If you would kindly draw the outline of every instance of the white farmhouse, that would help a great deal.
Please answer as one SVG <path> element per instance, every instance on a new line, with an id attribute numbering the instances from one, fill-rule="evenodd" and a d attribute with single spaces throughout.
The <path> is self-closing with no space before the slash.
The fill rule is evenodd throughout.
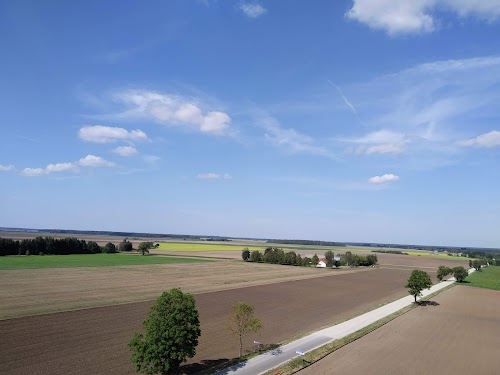
<path id="1" fill-rule="evenodd" d="M 323 259 L 320 259 L 317 265 L 316 266 L 316 267 L 320 267 L 323 268 L 327 267 L 327 260 L 325 258 L 321 258 Z"/>

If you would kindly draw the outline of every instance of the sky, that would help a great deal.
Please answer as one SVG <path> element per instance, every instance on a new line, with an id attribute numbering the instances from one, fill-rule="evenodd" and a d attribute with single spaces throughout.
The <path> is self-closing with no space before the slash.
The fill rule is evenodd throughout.
<path id="1" fill-rule="evenodd" d="M 49 1 L 0 1 L 0 40 L 3 52 L 0 61 L 0 227 L 125 231 L 242 237 L 489 247 L 500 247 L 500 0 L 347 0 L 325 1 L 273 0 Z"/>

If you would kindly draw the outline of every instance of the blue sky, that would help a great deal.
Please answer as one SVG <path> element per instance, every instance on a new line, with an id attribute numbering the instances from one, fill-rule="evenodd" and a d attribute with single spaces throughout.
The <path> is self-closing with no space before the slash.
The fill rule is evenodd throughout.
<path id="1" fill-rule="evenodd" d="M 74 2 L 0 1 L 0 39 L 4 52 L 0 61 L 1 140 L 0 157 L 0 226 L 129 231 L 233 236 L 500 247 L 500 168 L 500 0 L 324 1 L 274 1 L 171 0 L 167 1 Z"/>

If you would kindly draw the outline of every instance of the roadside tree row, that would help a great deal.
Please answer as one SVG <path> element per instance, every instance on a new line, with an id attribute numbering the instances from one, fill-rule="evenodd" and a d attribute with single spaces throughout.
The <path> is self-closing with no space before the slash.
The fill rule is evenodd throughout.
<path id="1" fill-rule="evenodd" d="M 242 254 L 242 260 L 250 262 L 259 262 L 275 264 L 302 266 L 317 266 L 320 262 L 324 262 L 326 267 L 332 267 L 347 266 L 351 267 L 366 266 L 372 266 L 378 263 L 377 255 L 371 254 L 365 256 L 354 254 L 350 252 L 336 256 L 334 255 L 333 251 L 329 250 L 324 254 L 324 258 L 320 259 L 317 254 L 311 257 L 303 257 L 293 251 L 285 252 L 282 248 L 272 247 L 267 247 L 263 253 L 258 250 L 251 251 L 247 248 L 243 249 Z"/>

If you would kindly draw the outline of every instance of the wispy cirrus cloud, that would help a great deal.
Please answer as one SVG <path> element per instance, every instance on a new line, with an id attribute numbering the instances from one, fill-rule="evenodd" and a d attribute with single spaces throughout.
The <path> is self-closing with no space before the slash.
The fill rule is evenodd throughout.
<path id="1" fill-rule="evenodd" d="M 500 131 L 495 130 L 490 132 L 468 139 L 456 142 L 458 145 L 467 147 L 490 148 L 496 147 L 500 147 Z"/>
<path id="2" fill-rule="evenodd" d="M 95 143 L 111 143 L 119 141 L 149 141 L 148 136 L 143 131 L 138 129 L 129 131 L 123 128 L 100 125 L 86 125 L 79 129 L 78 136 L 83 141 Z"/>
<path id="3" fill-rule="evenodd" d="M 492 22 L 496 20 L 500 17 L 500 2 L 496 0 L 403 0 L 396 1 L 389 0 L 353 0 L 353 5 L 346 13 L 346 18 L 350 20 L 356 21 L 367 25 L 371 28 L 385 31 L 390 35 L 423 33 L 427 33 L 435 31 L 439 28 L 439 21 L 438 12 L 447 12 L 455 15 L 462 19 L 469 17 L 488 22 Z"/>
<path id="4" fill-rule="evenodd" d="M 240 3 L 239 8 L 247 17 L 252 18 L 257 18 L 263 15 L 267 12 L 267 9 L 263 7 L 263 6 L 256 2 L 244 2 Z"/>
<path id="5" fill-rule="evenodd" d="M 292 128 L 283 128 L 276 119 L 270 116 L 259 119 L 261 124 L 265 130 L 265 139 L 270 143 L 277 147 L 281 148 L 285 151 L 292 154 L 301 153 L 317 155 L 328 157 L 334 159 L 338 158 L 326 148 L 318 145 L 316 141 L 310 136 L 303 134 Z"/>
<path id="6" fill-rule="evenodd" d="M 370 155 L 375 154 L 399 154 L 405 151 L 406 144 L 410 142 L 403 133 L 382 129 L 357 138 L 343 139 L 344 142 L 355 144 L 354 153 Z"/>
<path id="7" fill-rule="evenodd" d="M 14 165 L 6 165 L 0 164 L 0 172 L 4 172 L 11 171 L 15 170 L 15 169 Z"/>
<path id="8" fill-rule="evenodd" d="M 138 154 L 138 152 L 136 148 L 131 146 L 122 146 L 115 148 L 113 151 L 113 153 L 117 154 L 123 157 L 128 157 L 133 156 Z"/>
<path id="9" fill-rule="evenodd" d="M 473 142 L 470 134 L 472 123 L 476 133 L 481 131 L 485 133 L 493 127 L 491 120 L 498 116 L 497 105 L 500 100 L 500 56 L 487 56 L 458 60 L 448 60 L 425 63 L 391 74 L 385 75 L 364 83 L 349 86 L 345 89 L 359 104 L 356 109 L 363 115 L 364 124 L 356 130 L 365 134 L 354 137 L 336 138 L 336 141 L 350 145 L 347 149 L 350 153 L 364 155 L 397 155 L 400 163 L 410 162 L 414 165 L 442 166 L 451 163 L 461 151 L 459 145 L 478 145 L 487 141 L 481 138 Z M 469 135 L 469 141 L 460 143 Z M 494 133 L 484 138 L 494 138 Z"/>
<path id="10" fill-rule="evenodd" d="M 232 179 L 232 176 L 229 174 L 228 173 L 222 174 L 210 172 L 208 173 L 203 173 L 199 174 L 196 176 L 198 179 L 207 180 L 228 180 Z"/>

